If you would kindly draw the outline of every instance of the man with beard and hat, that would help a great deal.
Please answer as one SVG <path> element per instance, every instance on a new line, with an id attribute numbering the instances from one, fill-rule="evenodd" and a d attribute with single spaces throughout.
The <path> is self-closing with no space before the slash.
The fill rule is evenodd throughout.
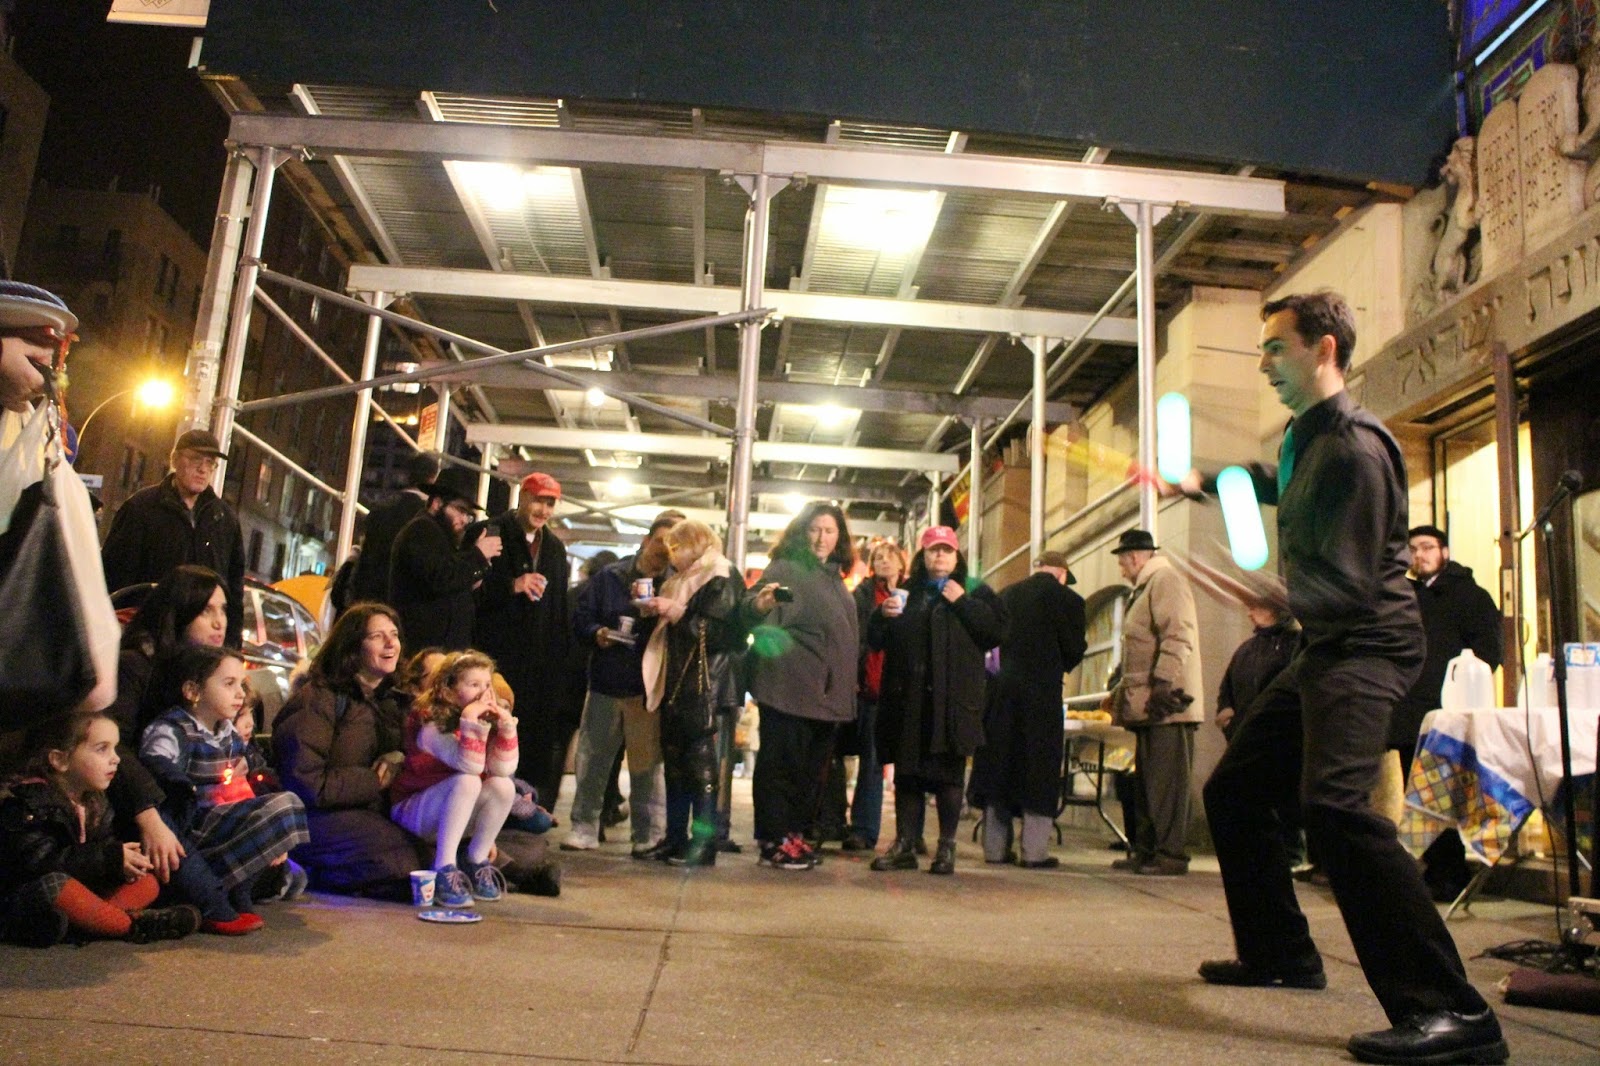
<path id="1" fill-rule="evenodd" d="M 567 601 L 570 570 L 566 547 L 549 525 L 561 497 L 561 485 L 547 473 L 533 472 L 522 480 L 519 506 L 466 531 L 462 541 L 469 546 L 487 539 L 504 548 L 493 557 L 478 591 L 471 645 L 493 657 L 515 695 L 521 755 L 519 774 L 535 787 L 540 804 L 553 811 L 565 765 L 566 751 L 581 715 L 581 699 L 573 701 L 563 676 L 571 639 Z"/>
<path id="2" fill-rule="evenodd" d="M 454 484 L 449 471 L 426 489 L 429 499 L 425 509 L 406 524 L 395 539 L 391 564 L 390 589 L 391 604 L 401 615 L 406 655 L 431 645 L 450 650 L 464 650 L 471 646 L 475 614 L 474 590 L 485 577 L 492 561 L 503 551 L 499 536 L 481 536 L 468 546 L 462 546 L 462 536 L 477 506 Z"/>
<path id="3" fill-rule="evenodd" d="M 1390 718 L 1389 747 L 1399 753 L 1402 779 L 1408 778 L 1424 716 L 1439 705 L 1449 661 L 1468 648 L 1493 671 L 1502 662 L 1503 636 L 1500 611 L 1491 595 L 1475 582 L 1472 570 L 1451 558 L 1447 532 L 1433 525 L 1418 525 L 1407 532 L 1412 561 L 1412 585 L 1416 593 L 1426 639 L 1426 650 L 1422 671 Z M 1439 835 L 1423 855 L 1425 881 L 1435 902 L 1450 902 L 1464 890 L 1472 876 L 1460 834 L 1448 831 Z"/>

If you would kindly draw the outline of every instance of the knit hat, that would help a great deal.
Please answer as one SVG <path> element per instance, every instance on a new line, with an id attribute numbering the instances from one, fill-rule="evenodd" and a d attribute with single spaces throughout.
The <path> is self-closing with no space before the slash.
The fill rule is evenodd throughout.
<path id="1" fill-rule="evenodd" d="M 59 296 L 39 287 L 16 281 L 0 280 L 0 329 L 9 328 L 44 326 L 52 327 L 62 334 L 76 332 L 78 319 Z"/>

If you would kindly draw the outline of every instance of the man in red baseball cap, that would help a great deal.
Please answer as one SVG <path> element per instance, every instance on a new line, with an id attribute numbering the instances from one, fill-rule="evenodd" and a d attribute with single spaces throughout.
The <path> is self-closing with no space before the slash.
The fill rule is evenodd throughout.
<path id="1" fill-rule="evenodd" d="M 479 591 L 473 646 L 493 656 L 513 691 L 519 724 L 520 775 L 535 786 L 540 804 L 553 807 L 564 767 L 566 751 L 581 715 L 585 683 L 578 675 L 569 680 L 562 677 L 571 643 L 568 606 L 569 564 L 566 547 L 549 527 L 563 492 L 557 479 L 543 472 L 532 472 L 523 479 L 518 507 L 486 522 L 482 529 L 501 538 L 502 554 L 494 560 Z M 474 534 L 469 529 L 466 539 L 469 544 Z"/>

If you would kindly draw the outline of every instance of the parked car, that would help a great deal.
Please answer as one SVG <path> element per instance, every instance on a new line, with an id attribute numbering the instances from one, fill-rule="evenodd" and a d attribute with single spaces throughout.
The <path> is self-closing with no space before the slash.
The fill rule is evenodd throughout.
<path id="1" fill-rule="evenodd" d="M 252 687 L 262 697 L 257 726 L 258 736 L 269 737 L 272 723 L 288 697 L 291 675 L 298 663 L 313 656 L 323 640 L 323 631 L 310 612 L 290 595 L 255 579 L 246 578 L 244 591 L 242 649 Z M 141 583 L 117 590 L 112 595 L 113 605 L 124 624 L 136 613 L 153 584 Z"/>

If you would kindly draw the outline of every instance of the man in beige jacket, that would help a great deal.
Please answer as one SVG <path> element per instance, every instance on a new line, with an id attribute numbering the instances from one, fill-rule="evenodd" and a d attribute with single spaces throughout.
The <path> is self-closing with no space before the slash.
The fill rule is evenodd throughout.
<path id="1" fill-rule="evenodd" d="M 1188 581 L 1158 551 L 1149 531 L 1138 529 L 1123 532 L 1114 551 L 1124 578 L 1134 586 L 1123 620 L 1121 665 L 1112 697 L 1114 718 L 1136 735 L 1135 833 L 1128 856 L 1113 863 L 1113 868 L 1148 876 L 1181 876 L 1187 873 L 1189 860 L 1186 843 L 1190 814 L 1190 786 L 1196 725 L 1204 719 L 1203 705 L 1194 698 L 1201 690 L 1196 609 Z"/>

